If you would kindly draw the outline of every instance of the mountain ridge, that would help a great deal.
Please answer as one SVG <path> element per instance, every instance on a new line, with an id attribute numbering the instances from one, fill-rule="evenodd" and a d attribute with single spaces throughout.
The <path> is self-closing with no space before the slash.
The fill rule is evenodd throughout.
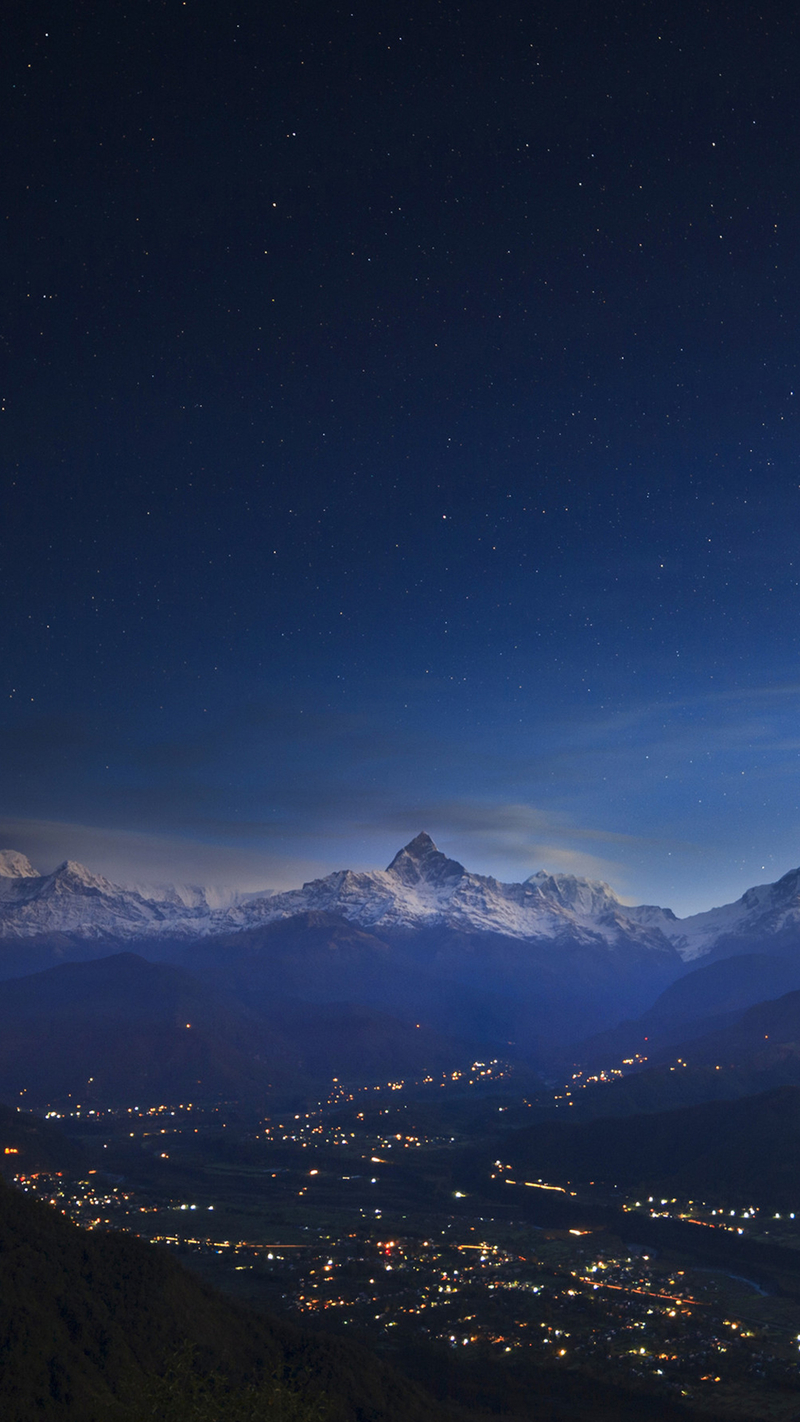
<path id="1" fill-rule="evenodd" d="M 8 850 L 0 858 L 0 938 L 35 937 L 49 932 L 77 932 L 90 939 L 111 933 L 122 939 L 161 933 L 190 937 L 254 927 L 309 911 L 332 911 L 365 928 L 412 930 L 423 926 L 498 933 L 517 939 L 539 938 L 555 940 L 566 935 L 588 942 L 603 941 L 610 944 L 627 937 L 657 953 L 671 954 L 671 946 L 660 928 L 651 928 L 647 915 L 664 915 L 665 911 L 645 906 L 640 922 L 605 883 L 539 871 L 523 883 L 505 884 L 491 876 L 475 875 L 440 852 L 428 834 L 421 833 L 399 851 L 385 870 L 341 870 L 288 891 L 241 895 L 220 906 L 218 892 L 162 890 L 157 893 L 123 888 L 68 859 L 49 875 L 35 875 L 25 857 Z"/>
<path id="2" fill-rule="evenodd" d="M 421 928 L 500 934 L 507 938 L 557 943 L 565 939 L 589 945 L 633 944 L 665 962 L 672 958 L 681 963 L 751 951 L 758 940 L 800 938 L 800 867 L 772 884 L 752 886 L 738 901 L 680 919 L 670 909 L 654 905 L 626 905 L 606 882 L 539 870 L 517 884 L 472 872 L 440 851 L 428 834 L 422 831 L 397 853 L 385 870 L 339 870 L 291 890 L 240 894 L 196 887 L 124 888 L 68 859 L 49 875 L 38 875 L 25 856 L 14 850 L 0 851 L 0 939 L 36 938 L 49 933 L 76 934 L 87 940 L 113 936 L 118 943 L 161 934 L 187 939 L 251 929 L 309 912 L 332 912 L 369 931 L 413 932 Z"/>

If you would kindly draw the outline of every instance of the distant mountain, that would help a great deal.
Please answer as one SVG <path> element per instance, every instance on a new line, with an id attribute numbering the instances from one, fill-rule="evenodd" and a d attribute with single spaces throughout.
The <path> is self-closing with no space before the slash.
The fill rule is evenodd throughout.
<path id="1" fill-rule="evenodd" d="M 441 853 L 427 834 L 420 834 L 399 852 L 385 871 L 340 871 L 287 892 L 240 896 L 235 902 L 221 905 L 219 891 L 144 891 L 122 888 L 68 860 L 50 875 L 34 875 L 25 857 L 5 852 L 6 871 L 0 863 L 0 937 L 13 938 L 76 933 L 88 939 L 111 935 L 122 941 L 161 933 L 175 937 L 192 937 L 256 927 L 309 912 L 333 912 L 366 929 L 384 932 L 431 928 L 494 933 L 507 938 L 558 941 L 566 937 L 581 942 L 610 944 L 628 940 L 661 956 L 674 957 L 661 925 L 671 920 L 668 911 L 650 907 L 628 910 L 606 884 L 565 875 L 534 874 L 522 884 L 504 884 L 493 878 L 469 873 L 462 865 Z M 18 861 L 28 868 L 11 870 Z"/>
<path id="2" fill-rule="evenodd" d="M 473 874 L 441 853 L 427 834 L 420 834 L 399 852 L 385 871 L 336 873 L 287 893 L 254 896 L 217 908 L 200 891 L 146 898 L 136 890 L 122 889 L 68 861 L 47 877 L 19 871 L 16 858 L 8 858 L 9 872 L 0 879 L 0 974 L 6 978 L 55 963 L 96 957 L 133 945 L 149 957 L 200 969 L 249 1005 L 266 995 L 371 1006 L 492 1050 L 513 1048 L 530 1060 L 545 1060 L 562 1044 L 641 1010 L 684 969 L 680 957 L 661 931 L 633 919 L 607 885 L 564 875 L 537 874 L 517 885 Z"/>
<path id="3" fill-rule="evenodd" d="M 570 875 L 537 872 L 522 883 L 503 883 L 492 877 L 474 874 L 440 852 L 427 834 L 421 833 L 399 851 L 385 871 L 342 870 L 287 892 L 241 893 L 195 886 L 121 887 L 68 860 L 49 875 L 38 875 L 24 855 L 12 850 L 0 851 L 0 940 L 13 941 L 56 935 L 88 942 L 102 938 L 122 945 L 143 937 L 162 936 L 185 940 L 254 928 L 307 913 L 331 912 L 364 929 L 382 934 L 432 929 L 494 934 L 523 941 L 631 944 L 676 962 L 766 950 L 786 955 L 800 953 L 800 869 L 792 871 L 774 884 L 752 887 L 736 902 L 679 920 L 668 907 L 625 905 L 607 884 Z"/>
<path id="4" fill-rule="evenodd" d="M 245 1011 L 239 1004 L 202 985 L 183 969 L 148 962 L 131 952 L 88 962 L 66 964 L 5 983 L 0 1001 L 0 1097 L 27 1105 L 72 1102 L 130 1103 L 258 1096 L 269 1086 L 304 1080 L 298 1052 L 279 1032 Z"/>
<path id="5" fill-rule="evenodd" d="M 749 891 L 736 903 L 682 920 L 659 906 L 627 906 L 602 882 L 538 872 L 522 883 L 508 884 L 471 872 L 444 855 L 424 832 L 409 842 L 383 871 L 340 871 L 287 892 L 240 895 L 191 887 L 142 889 L 120 887 L 69 860 L 49 875 L 37 875 L 25 857 L 11 850 L 0 854 L 0 977 L 7 979 L 58 963 L 101 957 L 133 946 L 148 957 L 200 970 L 249 1007 L 284 998 L 367 1006 L 494 1051 L 511 1047 L 531 1062 L 550 1063 L 573 1042 L 651 1009 L 649 1017 L 632 1023 L 632 1035 L 669 1042 L 723 1025 L 741 1007 L 757 999 L 759 973 L 781 988 L 800 984 L 800 870 Z M 735 955 L 743 961 L 736 1003 L 726 1005 L 725 970 L 711 977 L 719 990 L 714 1007 L 704 979 L 693 974 L 682 989 L 678 982 L 696 962 L 708 967 Z M 630 1055 L 621 1033 L 609 1047 Z M 768 969 L 767 957 L 784 963 Z M 666 988 L 668 997 L 650 1007 Z"/>
<path id="6" fill-rule="evenodd" d="M 48 934 L 75 934 L 87 940 L 110 936 L 126 941 L 165 929 L 182 934 L 207 932 L 214 913 L 203 898 L 197 905 L 188 905 L 176 894 L 162 898 L 146 898 L 135 889 L 122 888 L 73 861 L 65 861 L 50 875 L 37 875 L 23 856 L 6 850 L 0 858 L 0 938 L 28 938 Z"/>
<path id="7" fill-rule="evenodd" d="M 798 951 L 800 947 L 800 869 L 793 869 L 775 883 L 752 887 L 736 902 L 664 924 L 663 931 L 686 961 L 710 955 L 721 957 L 743 952 L 764 951 L 767 944 L 772 952 Z"/>
<path id="8" fill-rule="evenodd" d="M 249 927 L 310 911 L 330 911 L 375 932 L 386 933 L 445 928 L 468 933 L 494 933 L 507 939 L 560 941 L 566 937 L 579 942 L 612 944 L 629 940 L 655 953 L 672 956 L 663 934 L 632 917 L 608 885 L 571 876 L 536 873 L 522 884 L 504 884 L 494 878 L 470 873 L 460 864 L 441 853 L 427 834 L 421 833 L 396 855 L 386 870 L 357 873 L 345 869 L 297 889 L 267 897 L 256 896 L 229 911 L 232 926 Z"/>

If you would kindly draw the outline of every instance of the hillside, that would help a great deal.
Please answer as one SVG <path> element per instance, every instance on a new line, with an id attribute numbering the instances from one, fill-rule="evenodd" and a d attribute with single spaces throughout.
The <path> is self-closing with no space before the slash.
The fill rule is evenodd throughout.
<path id="1" fill-rule="evenodd" d="M 612 1119 L 543 1122 L 502 1136 L 493 1148 L 515 1179 L 604 1184 L 627 1189 L 652 1188 L 709 1199 L 718 1195 L 744 1201 L 751 1193 L 764 1205 L 800 1211 L 800 1087 L 791 1086 L 734 1101 L 713 1101 L 680 1109 Z"/>
<path id="2" fill-rule="evenodd" d="M 609 1031 L 591 1037 L 577 1047 L 573 1056 L 585 1067 L 609 1067 L 637 1053 L 645 1055 L 650 1063 L 674 1059 L 676 1046 L 727 1027 L 739 1020 L 750 1007 L 800 989 L 800 963 L 796 958 L 763 952 L 744 954 L 704 964 L 671 983 L 638 1019 L 625 1021 Z"/>
<path id="3" fill-rule="evenodd" d="M 0 1005 L 0 1096 L 36 1107 L 65 1101 L 111 1104 L 161 1100 L 261 1099 L 271 1086 L 298 1088 L 336 1076 L 417 1076 L 466 1064 L 473 1049 L 469 1042 L 442 1035 L 423 1022 L 403 1021 L 385 1011 L 337 1002 L 319 1004 L 277 997 L 269 958 L 257 960 L 250 988 L 239 978 L 235 959 L 228 973 L 203 980 L 179 967 L 155 963 L 129 952 L 82 963 L 69 963 L 5 983 Z M 232 979 L 241 997 L 225 991 L 224 977 Z"/>
<path id="4" fill-rule="evenodd" d="M 742 1065 L 748 1063 L 763 1070 L 781 1064 L 793 1065 L 800 1071 L 800 991 L 793 991 L 773 1000 L 763 1001 L 749 1008 L 736 1022 L 696 1038 L 682 1047 L 680 1055 L 691 1065 L 704 1066 L 720 1064 Z"/>
<path id="5" fill-rule="evenodd" d="M 159 1249 L 124 1234 L 85 1234 L 48 1206 L 22 1196 L 0 1181 L 0 1390 L 3 1422 L 144 1422 L 145 1417 L 237 1419 L 275 1415 L 300 1422 L 320 1415 L 313 1402 L 325 1393 L 324 1416 L 334 1422 L 442 1422 L 450 1414 L 361 1347 L 342 1341 L 315 1337 L 235 1305 L 206 1286 Z M 158 1377 L 170 1369 L 178 1371 L 178 1395 L 170 1405 L 170 1382 Z M 214 1368 L 222 1374 L 224 1387 L 202 1382 Z M 194 1410 L 186 1405 L 193 1392 L 197 1401 Z"/>
<path id="6" fill-rule="evenodd" d="M 130 1103 L 132 1099 L 192 1099 L 225 1096 L 249 1097 L 272 1084 L 302 1079 L 297 1056 L 282 1035 L 248 1013 L 238 1003 L 205 986 L 183 969 L 149 962 L 131 952 L 83 963 L 69 963 L 5 983 L 0 1004 L 0 1095 L 20 1103 L 41 1105 L 72 1100 Z"/>

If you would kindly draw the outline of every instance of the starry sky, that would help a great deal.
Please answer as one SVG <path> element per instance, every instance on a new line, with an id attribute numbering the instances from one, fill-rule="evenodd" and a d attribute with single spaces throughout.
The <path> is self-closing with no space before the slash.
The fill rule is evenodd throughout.
<path id="1" fill-rule="evenodd" d="M 3 515 L 0 524 L 0 838 L 48 870 L 67 855 L 124 882 L 173 879 L 283 888 L 338 867 L 380 867 L 420 828 L 472 869 L 516 880 L 542 867 L 606 879 L 623 896 L 692 913 L 800 864 L 798 332 L 800 328 L 800 122 L 796 67 L 800 20 L 778 4 L 573 0 L 398 4 L 168 0 L 73 5 L 12 2 L 1 59 L 4 115 L 2 382 Z"/>

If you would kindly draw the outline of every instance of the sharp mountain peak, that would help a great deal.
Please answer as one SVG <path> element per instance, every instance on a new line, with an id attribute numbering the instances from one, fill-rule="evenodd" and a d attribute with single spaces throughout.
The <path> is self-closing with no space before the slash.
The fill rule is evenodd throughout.
<path id="1" fill-rule="evenodd" d="M 458 879 L 466 873 L 465 867 L 457 861 L 450 859 L 439 850 L 430 835 L 422 831 L 397 853 L 386 870 L 407 884 L 423 881 L 431 883 Z"/>
<path id="2" fill-rule="evenodd" d="M 112 932 L 117 942 L 165 932 L 186 939 L 252 928 L 310 912 L 332 913 L 370 931 L 434 928 L 491 933 L 529 941 L 576 941 L 613 946 L 626 942 L 656 955 L 677 954 L 686 962 L 722 949 L 726 952 L 746 951 L 754 941 L 772 941 L 800 931 L 800 870 L 789 871 L 777 883 L 752 887 L 737 902 L 680 920 L 667 908 L 625 905 L 607 884 L 567 874 L 534 873 L 523 883 L 502 883 L 493 877 L 474 873 L 440 851 L 429 833 L 421 831 L 396 854 L 385 871 L 342 870 L 292 890 L 227 897 L 196 890 L 192 894 L 120 887 L 69 859 L 49 875 L 37 875 L 25 856 L 13 850 L 0 851 L 0 939 L 64 932 L 94 940 Z"/>

